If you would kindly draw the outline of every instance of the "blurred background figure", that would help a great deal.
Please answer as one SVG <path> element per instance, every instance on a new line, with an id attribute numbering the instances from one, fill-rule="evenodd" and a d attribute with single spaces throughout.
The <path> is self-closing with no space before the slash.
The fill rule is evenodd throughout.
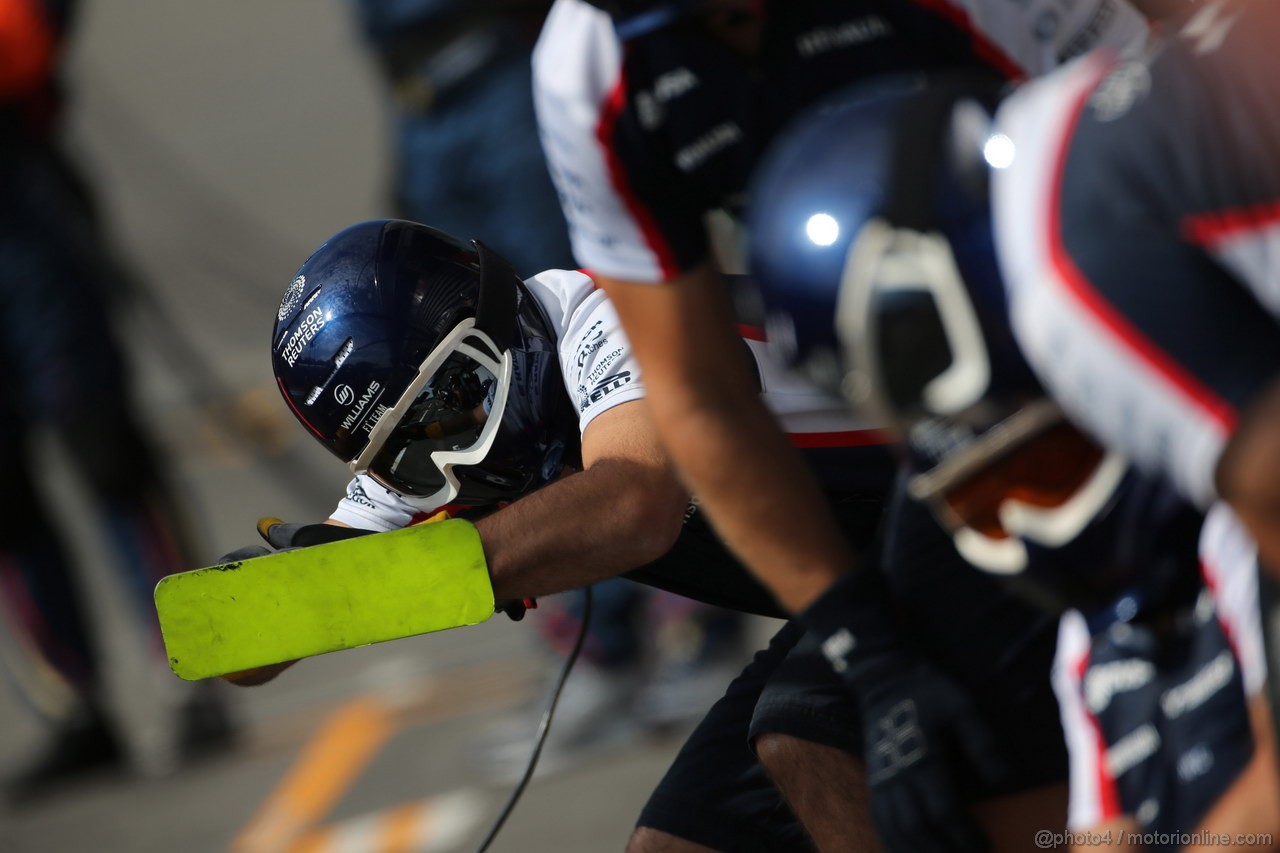
<path id="1" fill-rule="evenodd" d="M 550 268 L 574 268 L 560 205 L 552 187 L 538 139 L 532 105 L 530 53 L 550 1 L 537 0 L 352 0 L 361 29 L 376 57 L 391 96 L 394 152 L 393 193 L 395 215 L 453 233 L 482 239 L 511 261 L 523 277 Z"/>
<path id="2" fill-rule="evenodd" d="M 390 95 L 393 146 L 392 193 L 394 215 L 465 237 L 480 239 L 508 258 L 522 278 L 547 269 L 575 269 L 565 223 L 538 138 L 532 100 L 531 51 L 551 1 L 547 0 L 351 0 L 361 30 L 376 59 Z M 741 616 L 613 578 L 595 586 L 592 623 L 584 655 L 566 689 L 543 761 L 546 770 L 603 748 L 631 742 L 646 731 L 675 727 L 698 720 L 742 665 Z M 507 722 L 482 750 L 483 768 L 500 778 L 523 773 L 543 696 Z M 552 652 L 568 652 L 580 626 L 581 596 L 551 599 L 534 619 Z"/>
<path id="3" fill-rule="evenodd" d="M 67 776 L 127 759 L 127 751 L 107 708 L 101 662 L 81 576 L 71 566 L 66 509 L 51 499 L 31 444 L 37 433 L 51 432 L 70 462 L 78 490 L 86 495 L 110 553 L 84 570 L 97 571 L 103 562 L 116 564 L 138 605 L 138 620 L 150 621 L 157 668 L 165 665 L 150 594 L 160 576 L 191 566 L 188 532 L 160 459 L 136 412 L 125 362 L 112 325 L 113 309 L 132 285 L 96 214 L 91 188 L 60 142 L 60 119 L 65 98 L 59 63 L 76 4 L 70 0 L 0 0 L 0 445 L 6 449 L 9 496 L 0 533 L 0 604 L 5 625 L 23 653 L 7 655 L 0 666 L 18 695 L 47 723 L 48 741 L 23 767 L 1 769 L 13 798 L 33 797 Z M 232 727 L 216 693 L 202 689 L 181 694 L 169 755 L 134 755 L 135 762 L 159 771 L 183 756 L 228 741 Z"/>

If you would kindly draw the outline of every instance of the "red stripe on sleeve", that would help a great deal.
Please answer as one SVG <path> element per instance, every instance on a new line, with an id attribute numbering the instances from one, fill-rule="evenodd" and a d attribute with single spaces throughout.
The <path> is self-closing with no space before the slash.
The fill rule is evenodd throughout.
<path id="1" fill-rule="evenodd" d="M 1280 200 L 1261 203 L 1241 208 L 1201 213 L 1184 217 L 1181 226 L 1181 234 L 1189 241 L 1203 246 L 1210 247 L 1242 234 L 1280 225 Z"/>
<path id="2" fill-rule="evenodd" d="M 651 214 L 635 194 L 626 175 L 614 143 L 616 124 L 625 106 L 626 90 L 624 72 L 620 70 L 618 80 L 603 104 L 599 121 L 596 128 L 596 136 L 601 146 L 612 185 L 621 198 L 648 246 L 655 256 L 664 279 L 669 280 L 677 276 L 681 270 L 674 253 L 659 230 Z"/>
<path id="3" fill-rule="evenodd" d="M 1049 232 L 1048 241 L 1051 263 L 1066 288 L 1085 309 L 1139 360 L 1144 362 L 1229 435 L 1234 429 L 1237 415 L 1233 407 L 1182 367 L 1135 326 L 1107 301 L 1075 263 L 1063 245 L 1061 226 L 1061 199 L 1064 169 L 1069 148 L 1069 141 L 1089 98 L 1097 85 L 1111 69 L 1112 63 L 1102 63 L 1097 70 L 1096 78 L 1079 94 L 1065 125 L 1056 156 L 1047 219 Z"/>

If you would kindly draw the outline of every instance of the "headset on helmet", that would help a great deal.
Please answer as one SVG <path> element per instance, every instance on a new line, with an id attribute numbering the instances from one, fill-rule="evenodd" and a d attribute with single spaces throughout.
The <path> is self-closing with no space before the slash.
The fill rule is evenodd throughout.
<path id="1" fill-rule="evenodd" d="M 300 268 L 282 298 L 272 335 L 272 361 L 275 378 L 289 408 L 313 436 L 357 473 L 367 472 L 414 505 L 429 509 L 451 502 L 479 505 L 510 499 L 553 478 L 577 449 L 577 423 L 561 379 L 555 338 L 539 306 L 504 259 L 480 242 L 465 243 L 437 230 L 402 220 L 378 220 L 350 226 L 323 243 Z"/>
<path id="2" fill-rule="evenodd" d="M 1066 421 L 1062 411 L 1045 394 L 1015 345 L 995 250 L 988 192 L 989 157 L 1002 140 L 992 130 L 992 117 L 1003 82 L 966 72 L 934 80 L 916 75 L 892 78 L 844 92 L 801 117 L 764 157 L 751 187 L 748 220 L 752 271 L 766 309 L 768 336 L 781 358 L 897 430 L 918 473 L 909 481 L 912 494 L 929 503 L 970 562 L 989 571 L 1014 575 L 1052 550 L 1061 563 L 1076 544 L 1096 545 L 1099 526 L 1115 522 L 1122 496 L 1144 488 L 1121 458 L 1107 455 Z M 1166 506 L 1156 490 L 1137 501 L 1161 506 L 1159 528 L 1186 518 L 1186 507 Z M 1117 556 L 1115 572 L 1102 586 L 1109 589 L 1133 568 Z M 1069 580 L 1065 585 L 1077 599 L 1082 585 Z"/>

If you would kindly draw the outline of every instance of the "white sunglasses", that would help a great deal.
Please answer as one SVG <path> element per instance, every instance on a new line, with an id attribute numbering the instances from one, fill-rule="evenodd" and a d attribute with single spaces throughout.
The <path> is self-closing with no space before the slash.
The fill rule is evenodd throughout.
<path id="1" fill-rule="evenodd" d="M 494 444 L 507 402 L 513 370 L 513 361 L 510 351 L 503 351 L 499 359 L 491 354 L 501 352 L 489 336 L 476 328 L 475 318 L 467 318 L 451 331 L 423 361 L 416 375 L 396 403 L 383 412 L 371 430 L 368 442 L 359 455 L 347 465 L 354 474 L 367 474 L 402 497 L 405 502 L 419 509 L 435 509 L 451 502 L 460 493 L 460 483 L 452 469 L 459 465 L 476 465 L 483 461 Z M 441 481 L 439 487 L 430 494 L 407 494 L 403 482 L 386 472 L 370 470 L 407 414 L 447 361 L 454 355 L 462 355 L 489 373 L 496 381 L 494 396 L 478 436 L 465 448 L 435 450 L 430 452 L 430 459 Z M 466 342 L 472 339 L 478 346 Z"/>

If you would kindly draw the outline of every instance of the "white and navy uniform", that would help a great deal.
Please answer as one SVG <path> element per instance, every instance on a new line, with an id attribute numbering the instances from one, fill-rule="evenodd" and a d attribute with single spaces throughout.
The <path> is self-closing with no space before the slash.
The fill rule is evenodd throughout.
<path id="1" fill-rule="evenodd" d="M 1125 813 L 1134 817 L 1144 829 L 1166 833 L 1191 830 L 1235 780 L 1254 752 L 1247 701 L 1264 689 L 1267 674 L 1258 598 L 1256 550 L 1246 531 L 1223 503 L 1211 509 L 1200 532 L 1200 563 L 1203 585 L 1181 610 L 1163 622 L 1171 627 L 1160 633 L 1147 625 L 1069 611 L 1061 621 L 1053 677 L 1070 758 L 1069 830 L 1088 830 Z"/>
<path id="2" fill-rule="evenodd" d="M 558 342 L 558 355 L 566 392 L 578 411 L 580 432 L 584 433 L 595 418 L 617 405 L 645 397 L 643 377 L 613 305 L 587 274 L 578 271 L 550 270 L 528 279 L 524 284 L 543 309 Z M 766 358 L 760 330 L 743 327 L 744 342 L 754 356 L 763 398 L 794 442 L 809 459 L 827 491 L 842 494 L 882 495 L 892 483 L 893 465 L 887 446 L 889 437 L 875 424 L 851 415 L 841 401 L 814 388 Z M 401 528 L 423 514 L 365 474 L 354 478 L 332 518 L 357 528 L 382 531 Z"/>
<path id="3" fill-rule="evenodd" d="M 748 62 L 698 30 L 698 21 L 688 18 L 621 44 L 608 14 L 579 0 L 556 0 L 547 20 L 534 55 L 534 88 L 541 138 L 569 225 L 577 262 L 605 277 L 641 282 L 664 282 L 697 264 L 709 254 L 703 216 L 713 209 L 737 210 L 755 164 L 771 139 L 796 115 L 826 95 L 873 75 L 897 71 L 959 67 L 984 68 L 1010 79 L 1038 75 L 1099 45 L 1129 45 L 1146 37 L 1146 21 L 1124 0 L 779 0 L 767 3 L 759 54 Z"/>
<path id="4" fill-rule="evenodd" d="M 1026 85 L 1002 106 L 996 122 L 1016 148 L 1012 164 L 994 175 L 993 203 L 998 245 L 1015 334 L 1032 368 L 1078 423 L 1145 469 L 1165 475 L 1202 509 L 1215 499 L 1214 471 L 1241 412 L 1280 372 L 1280 110 L 1275 95 L 1280 76 L 1280 4 L 1265 0 L 1204 3 L 1141 56 L 1126 58 L 1103 52 L 1083 58 L 1049 77 Z"/>

